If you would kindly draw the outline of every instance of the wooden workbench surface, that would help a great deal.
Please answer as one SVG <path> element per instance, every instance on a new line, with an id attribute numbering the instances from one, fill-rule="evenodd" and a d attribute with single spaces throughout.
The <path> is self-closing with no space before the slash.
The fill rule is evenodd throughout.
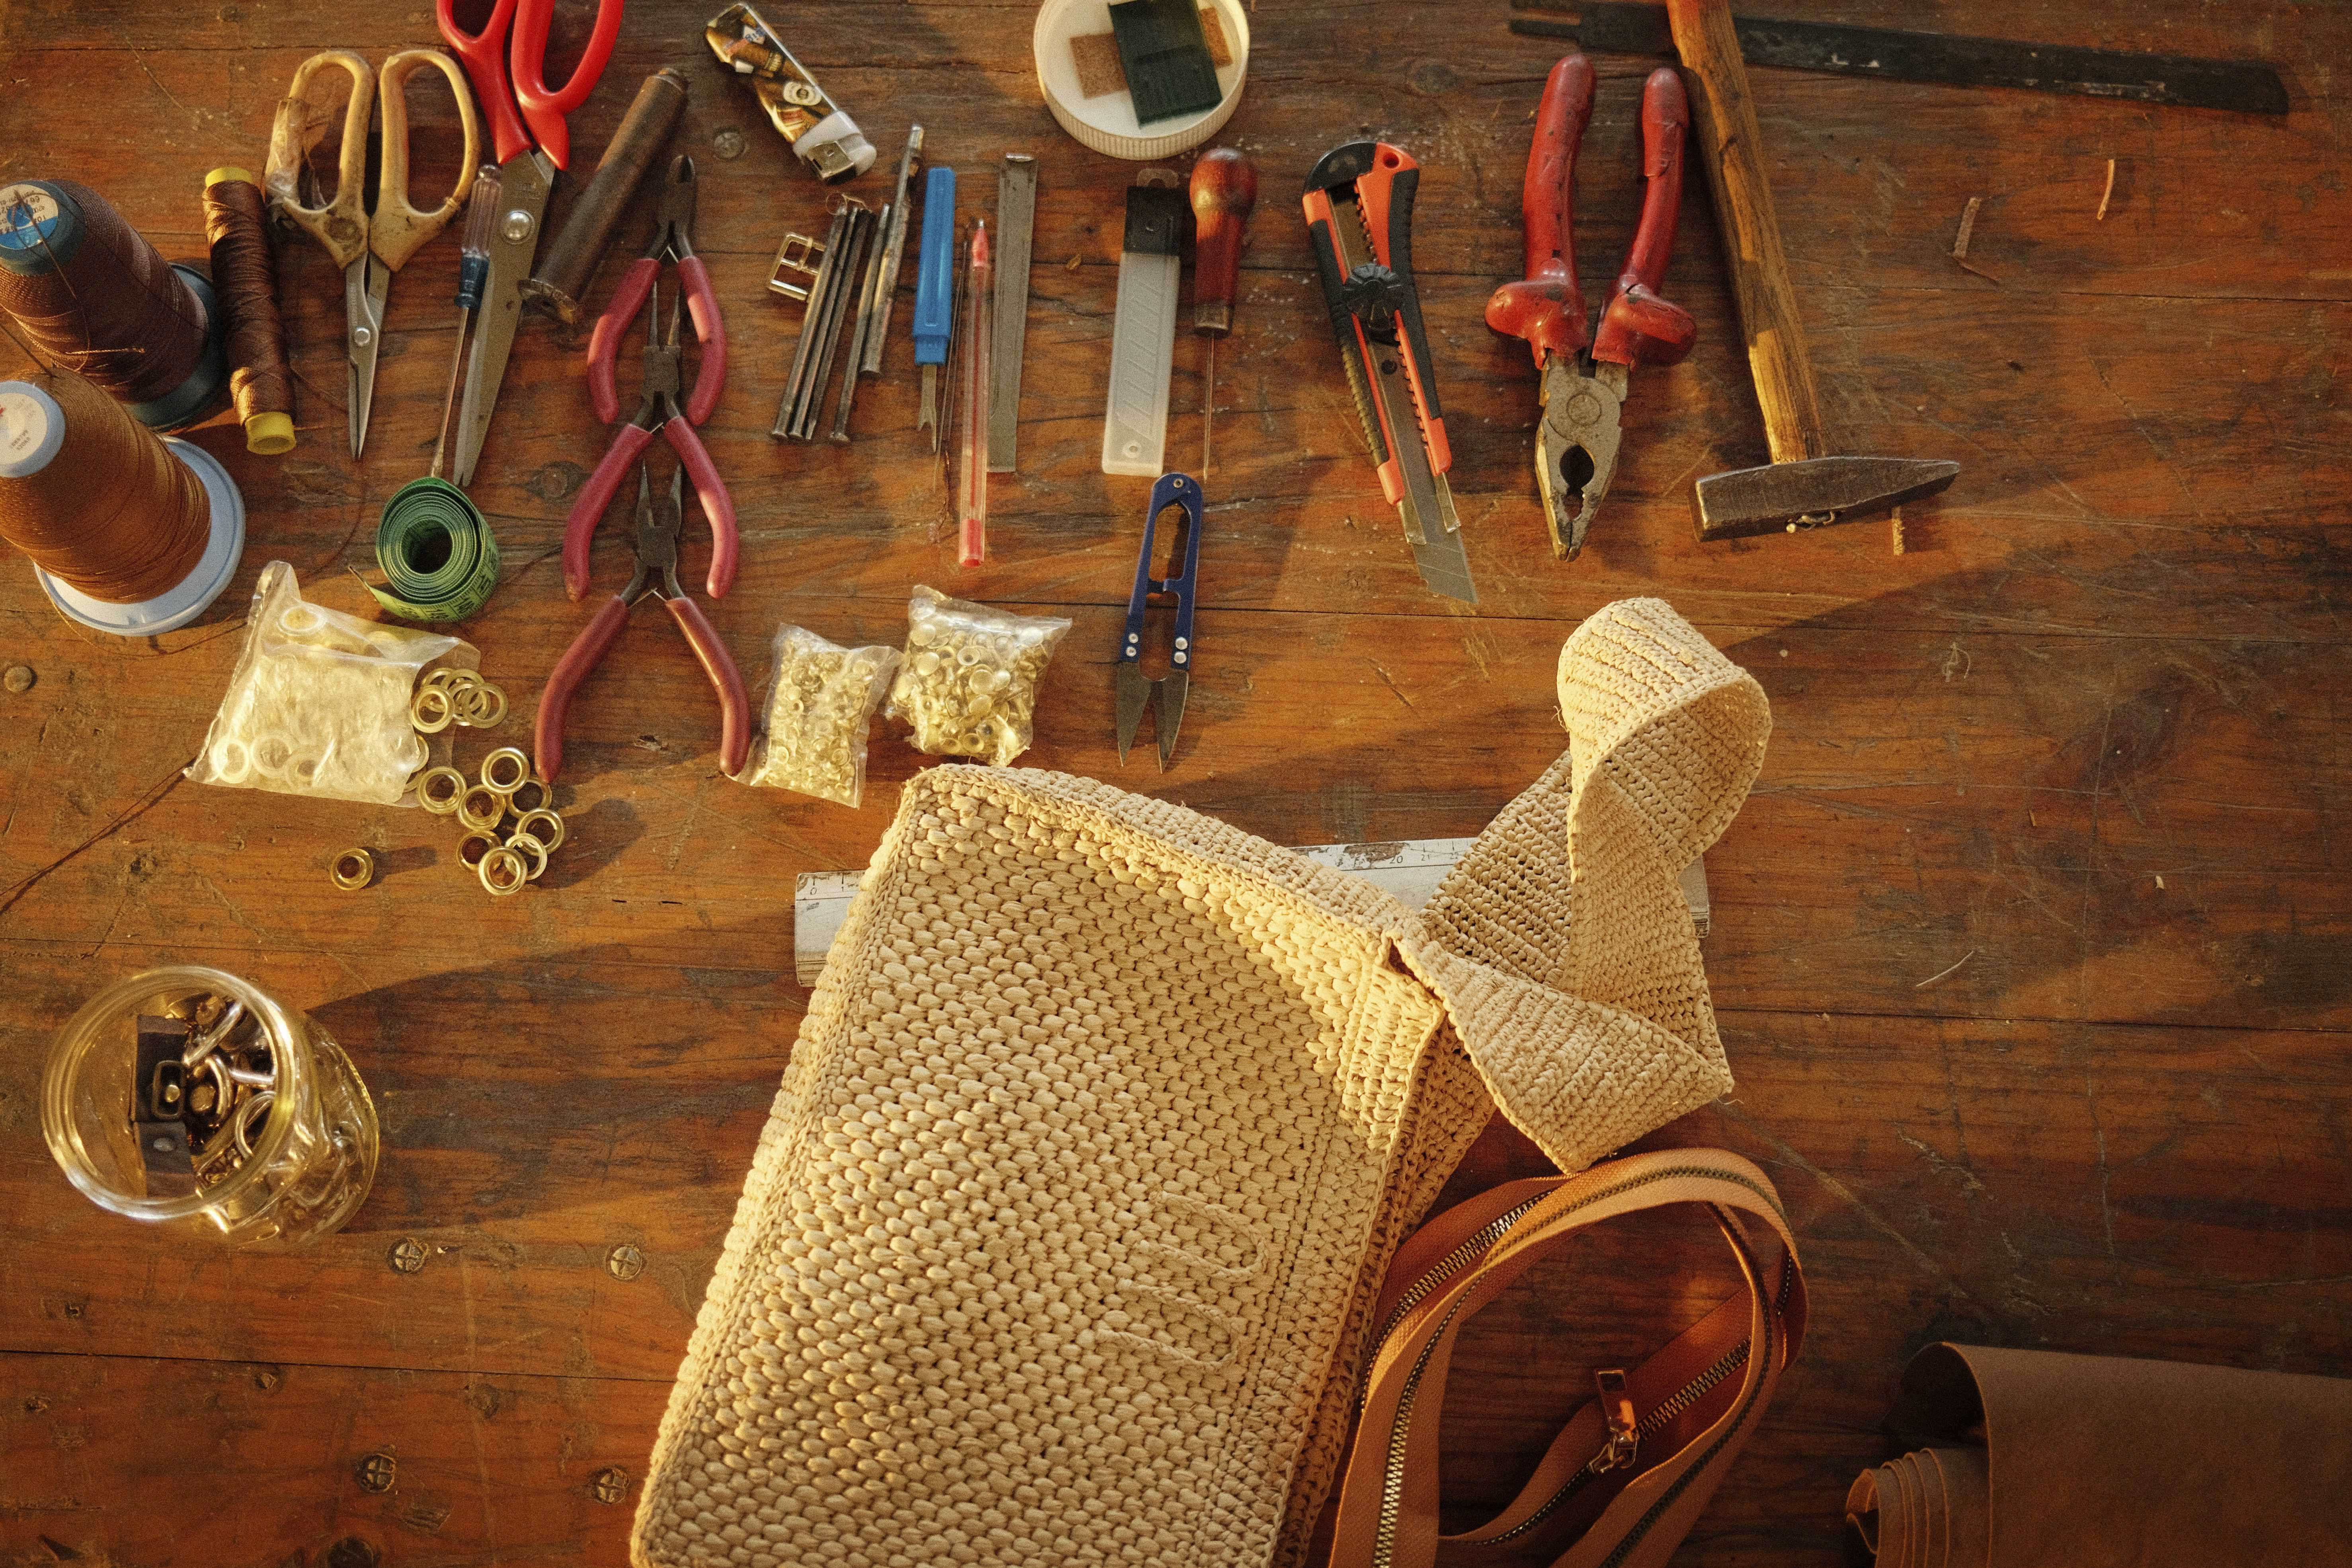
<path id="1" fill-rule="evenodd" d="M 1830 425 L 1849 449 L 1953 458 L 1964 465 L 1941 500 L 1912 510 L 1906 553 L 1881 523 L 1700 547 L 1687 518 L 1692 481 L 1764 456 L 1709 208 L 1695 182 L 1667 280 L 1700 323 L 1681 366 L 1635 374 L 1623 461 L 1588 551 L 1556 563 L 1528 468 L 1537 385 L 1526 351 L 1479 312 L 1493 284 L 1516 273 L 1528 121 L 1556 47 L 1508 35 L 1503 4 L 1380 5 L 1271 0 L 1255 16 L 1248 95 L 1225 138 L 1258 161 L 1238 330 L 1218 360 L 1218 422 L 1202 569 L 1201 656 L 1181 747 L 1164 775 L 1140 752 L 1123 770 L 1111 740 L 1110 661 L 1146 486 L 1097 470 L 1123 188 L 1132 169 L 1078 148 L 1050 122 L 1031 67 L 1027 3 L 820 5 L 769 1 L 807 61 L 882 151 L 859 192 L 877 202 L 908 121 L 992 212 L 994 164 L 1008 149 L 1041 167 L 1018 475 L 994 486 L 993 561 L 959 572 L 915 429 L 907 300 L 884 381 L 863 395 L 848 448 L 769 438 L 798 315 L 761 289 L 770 254 L 827 195 L 707 56 L 698 25 L 717 1 L 631 5 L 618 54 L 572 124 L 586 163 L 644 76 L 677 65 L 692 84 L 678 142 L 703 172 L 697 247 L 709 259 L 730 322 L 730 379 L 704 436 L 737 497 L 745 534 L 736 592 L 711 611 L 756 689 L 781 619 L 841 640 L 896 642 L 910 584 L 1073 616 L 1026 763 L 1094 774 L 1293 843 L 1471 835 L 1558 753 L 1551 671 L 1581 617 L 1629 595 L 1661 595 L 1756 675 L 1777 731 L 1753 799 L 1710 857 L 1714 933 L 1705 946 L 1738 1089 L 1654 1141 L 1721 1142 L 1761 1161 L 1791 1203 L 1814 1285 L 1813 1340 L 1760 1435 L 1677 1560 L 1690 1564 L 1831 1564 L 1848 1479 L 1885 1451 L 1877 1426 L 1906 1355 L 1948 1337 L 2302 1371 L 2352 1373 L 2352 745 L 2344 695 L 2352 426 L 2338 384 L 2352 321 L 2352 11 L 2272 1 L 2186 9 L 1777 0 L 1777 13 L 2270 61 L 2294 102 L 2284 119 L 1758 71 L 1753 79 Z M 920 758 L 877 729 L 857 812 L 719 777 L 715 711 L 673 626 L 643 610 L 575 707 L 565 788 L 575 839 L 528 895 L 494 903 L 453 862 L 455 829 L 415 810 L 374 809 L 183 783 L 242 636 L 245 601 L 271 558 L 322 603 L 370 614 L 348 567 L 365 564 L 383 499 L 426 466 L 456 312 L 446 236 L 397 278 L 366 460 L 347 456 L 338 279 L 306 243 L 280 249 L 303 444 L 285 459 L 251 458 L 224 422 L 194 436 L 242 484 L 250 509 L 243 568 L 198 626 L 152 641 L 115 641 L 61 621 L 16 560 L 0 562 L 0 660 L 37 682 L 0 697 L 0 1562 L 122 1564 L 616 1563 L 668 1385 L 803 1005 L 790 936 L 796 873 L 862 865 Z M 311 1012 L 355 1058 L 381 1107 L 385 1152 L 373 1195 L 348 1230 L 291 1257 L 237 1254 L 149 1233 L 79 1198 L 47 1158 L 37 1086 L 56 1028 L 98 986 L 186 959 L 234 970 Z M 260 164 L 275 104 L 297 63 L 327 46 L 388 52 L 435 41 L 430 5 L 0 0 L 0 178 L 66 177 L 105 192 L 170 257 L 201 250 L 197 191 L 208 169 Z M 1474 612 L 1421 587 L 1392 510 L 1380 498 L 1314 290 L 1296 192 L 1328 147 L 1376 133 L 1423 161 L 1418 249 L 1469 550 L 1485 596 Z M 1590 1379 L 1586 1368 L 1663 1340 L 1712 1298 L 1722 1269 L 1696 1235 L 1603 1237 L 1487 1313 L 1466 1341 L 1448 1407 L 1450 1511 L 1507 1498 Z M 526 323 L 475 491 L 510 563 L 488 610 L 466 627 L 525 733 L 544 672 L 582 620 L 552 558 L 570 500 L 606 445 L 579 374 L 579 341 Z M 1579 181 L 1588 284 L 1621 257 L 1636 205 L 1634 102 L 1649 61 L 1609 56 Z M 1201 342 L 1179 338 L 1171 461 L 1198 451 Z M 423 185 L 454 163 L 451 110 L 416 90 Z M 331 855 L 375 847 L 388 866 L 348 895 L 328 881 Z M 599 584 L 626 572 L 621 531 L 602 532 Z M 1983 198 L 1964 268 L 1948 252 L 1964 206 Z M 1482 1175 L 1528 1168 L 1501 1141 L 1481 1146 Z M 384 1491 L 361 1479 L 373 1455 L 397 1468 Z"/>

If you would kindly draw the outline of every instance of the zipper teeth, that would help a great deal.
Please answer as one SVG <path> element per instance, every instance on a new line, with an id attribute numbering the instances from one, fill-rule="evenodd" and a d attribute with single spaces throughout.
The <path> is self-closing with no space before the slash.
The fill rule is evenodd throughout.
<path id="1" fill-rule="evenodd" d="M 1749 1355 L 1749 1342 L 1743 1339 L 1715 1363 L 1655 1409 L 1638 1425 L 1638 1431 L 1643 1436 L 1651 1436 L 1695 1405 L 1734 1371 L 1744 1365 Z"/>
<path id="2" fill-rule="evenodd" d="M 1650 1436 L 1697 1403 L 1748 1358 L 1748 1342 L 1744 1340 L 1638 1422 L 1636 1431 L 1643 1436 Z M 1495 1536 L 1465 1544 L 1478 1547 L 1489 1547 L 1515 1540 L 1537 1527 L 1574 1497 L 1595 1475 L 1589 1463 L 1580 1468 L 1546 1501 L 1518 1524 Z"/>
<path id="3" fill-rule="evenodd" d="M 1375 1358 L 1402 1321 L 1443 1282 L 1455 1275 L 1499 1240 L 1517 1220 L 1541 1201 L 1544 1194 L 1538 1194 L 1506 1212 L 1477 1231 L 1414 1280 L 1398 1301 L 1373 1339 Z M 1361 1394 L 1369 1395 L 1369 1384 Z"/>
<path id="4" fill-rule="evenodd" d="M 1372 1555 L 1373 1568 L 1390 1568 L 1404 1483 L 1403 1464 L 1413 1400 L 1430 1358 L 1461 1304 L 1458 1300 L 1428 1341 L 1403 1384 L 1388 1436 L 1381 1507 Z M 1685 1176 L 1700 1176 L 1731 1182 L 1767 1198 L 1776 1214 L 1781 1211 L 1760 1186 L 1734 1173 L 1705 1166 L 1664 1168 L 1586 1195 L 1560 1211 L 1569 1215 L 1618 1194 L 1662 1181 Z M 1622 1544 L 1602 1568 L 1616 1568 L 1628 1551 Z M 1637 1529 L 1635 1540 L 1650 1522 L 1646 1518 Z M 1529 1207 L 1551 1194 L 1547 1194 L 1530 1201 Z M 1433 1281 L 1425 1275 L 1415 1287 Z M 1517 1217 L 1521 1211 L 1516 1210 L 1505 1218 Z M 1767 1318 L 1768 1343 L 1771 1325 Z"/>

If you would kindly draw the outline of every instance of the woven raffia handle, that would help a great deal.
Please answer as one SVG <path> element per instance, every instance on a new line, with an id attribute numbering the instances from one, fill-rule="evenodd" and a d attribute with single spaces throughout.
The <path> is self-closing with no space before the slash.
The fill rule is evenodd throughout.
<path id="1" fill-rule="evenodd" d="M 1513 1541 L 1555 1520 L 1582 1516 L 1591 1521 L 1555 1568 L 1646 1568 L 1665 1563 L 1765 1413 L 1780 1372 L 1801 1347 L 1807 1304 L 1793 1237 L 1769 1178 L 1748 1162 L 1719 1150 L 1677 1150 L 1625 1158 L 1574 1176 L 1520 1182 L 1493 1190 L 1432 1220 L 1397 1253 L 1375 1318 L 1383 1327 L 1344 1478 L 1330 1568 L 1431 1568 L 1442 1542 L 1469 1545 Z M 1541 1257 L 1585 1227 L 1609 1218 L 1682 1202 L 1707 1205 L 1735 1253 L 1747 1288 L 1621 1379 L 1609 1405 L 1596 1399 L 1569 1422 L 1514 1503 L 1481 1529 L 1451 1538 L 1439 1535 L 1437 1443 L 1449 1362 L 1460 1327 Z M 1769 1285 L 1738 1215 L 1758 1218 L 1780 1238 L 1784 1255 L 1776 1282 Z"/>

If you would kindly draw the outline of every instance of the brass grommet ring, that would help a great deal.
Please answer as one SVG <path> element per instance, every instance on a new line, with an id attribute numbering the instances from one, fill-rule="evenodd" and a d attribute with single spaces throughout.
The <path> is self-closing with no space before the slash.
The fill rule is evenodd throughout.
<path id="1" fill-rule="evenodd" d="M 488 850 L 478 868 L 478 875 L 485 889 L 494 896 L 510 896 L 520 891 L 530 879 L 530 875 L 527 862 L 519 851 L 507 846 L 499 846 Z"/>
<path id="2" fill-rule="evenodd" d="M 481 784 L 503 796 L 509 796 L 532 777 L 530 758 L 519 748 L 503 747 L 488 753 L 480 766 L 479 776 Z"/>
<path id="3" fill-rule="evenodd" d="M 436 815 L 451 815 L 457 812 L 469 786 L 462 773 L 451 766 L 440 765 L 427 770 L 418 780 L 416 791 L 420 805 L 428 812 Z"/>
<path id="4" fill-rule="evenodd" d="M 353 847 L 344 851 L 336 857 L 331 867 L 331 877 L 335 886 L 343 890 L 357 890 L 366 888 L 372 882 L 376 868 L 375 857 L 365 847 Z"/>
<path id="5" fill-rule="evenodd" d="M 471 728 L 490 728 L 499 724 L 507 711 L 507 700 L 502 689 L 486 682 L 479 682 L 452 696 L 458 722 Z"/>
<path id="6" fill-rule="evenodd" d="M 521 813 L 516 826 L 516 833 L 529 835 L 541 843 L 551 853 L 562 845 L 567 836 L 566 826 L 562 817 L 551 809 L 539 808 Z"/>
<path id="7" fill-rule="evenodd" d="M 467 833 L 460 841 L 457 853 L 461 864 L 469 869 L 478 869 L 491 850 L 501 847 L 495 837 L 488 832 L 477 830 Z"/>
<path id="8" fill-rule="evenodd" d="M 506 814 L 507 803 L 504 795 L 485 785 L 477 784 L 468 788 L 461 798 L 457 814 L 462 826 L 474 831 L 488 832 L 495 830 Z"/>
<path id="9" fill-rule="evenodd" d="M 520 814 L 551 809 L 552 796 L 551 784 L 533 773 L 509 792 L 510 808 Z M 524 795 L 525 791 L 532 792 L 527 803 Z"/>
<path id="10" fill-rule="evenodd" d="M 443 689 L 423 688 L 415 692 L 411 705 L 412 723 L 418 731 L 428 734 L 445 731 L 456 719 L 456 711 L 449 693 Z"/>
<path id="11" fill-rule="evenodd" d="M 531 863 L 528 874 L 530 879 L 539 879 L 549 863 L 549 855 L 546 846 L 531 834 L 518 831 L 508 838 L 506 847 L 524 855 Z"/>

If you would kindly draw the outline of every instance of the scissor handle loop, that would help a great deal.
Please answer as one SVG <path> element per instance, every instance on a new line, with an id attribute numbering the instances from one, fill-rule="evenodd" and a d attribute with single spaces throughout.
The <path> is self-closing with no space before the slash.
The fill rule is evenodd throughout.
<path id="1" fill-rule="evenodd" d="M 413 48 L 393 56 L 379 73 L 381 163 L 376 206 L 372 222 L 372 249 L 386 268 L 396 271 L 460 211 L 480 161 L 480 126 L 464 75 L 450 57 L 431 48 Z M 409 77 L 428 67 L 438 70 L 447 81 L 459 110 L 464 146 L 458 177 L 452 192 L 435 210 L 422 211 L 411 205 L 409 187 L 409 137 L 404 89 Z"/>
<path id="2" fill-rule="evenodd" d="M 265 172 L 265 188 L 276 211 L 316 239 L 329 252 L 338 268 L 346 268 L 368 251 L 369 219 L 365 205 L 365 165 L 368 128 L 374 107 L 375 71 L 365 58 L 350 50 L 331 49 L 310 57 L 298 67 L 287 96 L 278 101 Z M 335 191 L 325 206 L 305 206 L 300 200 L 300 183 L 308 154 L 321 138 L 324 121 L 315 118 L 306 92 L 316 74 L 330 68 L 344 71 L 352 81 L 341 139 Z"/>
<path id="3" fill-rule="evenodd" d="M 467 34 L 455 20 L 454 0 L 436 0 L 436 23 L 443 39 L 462 62 L 473 82 L 492 138 L 497 162 L 502 166 L 530 149 L 530 138 L 519 112 L 514 89 L 507 72 L 509 38 L 517 0 L 497 0 L 481 31 Z"/>
<path id="4" fill-rule="evenodd" d="M 625 0 L 600 0 L 592 35 L 576 68 L 561 89 L 550 89 L 544 79 L 545 60 L 553 10 L 553 0 L 518 0 L 509 60 L 509 74 L 531 134 L 559 169 L 568 168 L 569 145 L 567 116 L 583 104 L 601 77 L 612 53 L 623 17 Z"/>

